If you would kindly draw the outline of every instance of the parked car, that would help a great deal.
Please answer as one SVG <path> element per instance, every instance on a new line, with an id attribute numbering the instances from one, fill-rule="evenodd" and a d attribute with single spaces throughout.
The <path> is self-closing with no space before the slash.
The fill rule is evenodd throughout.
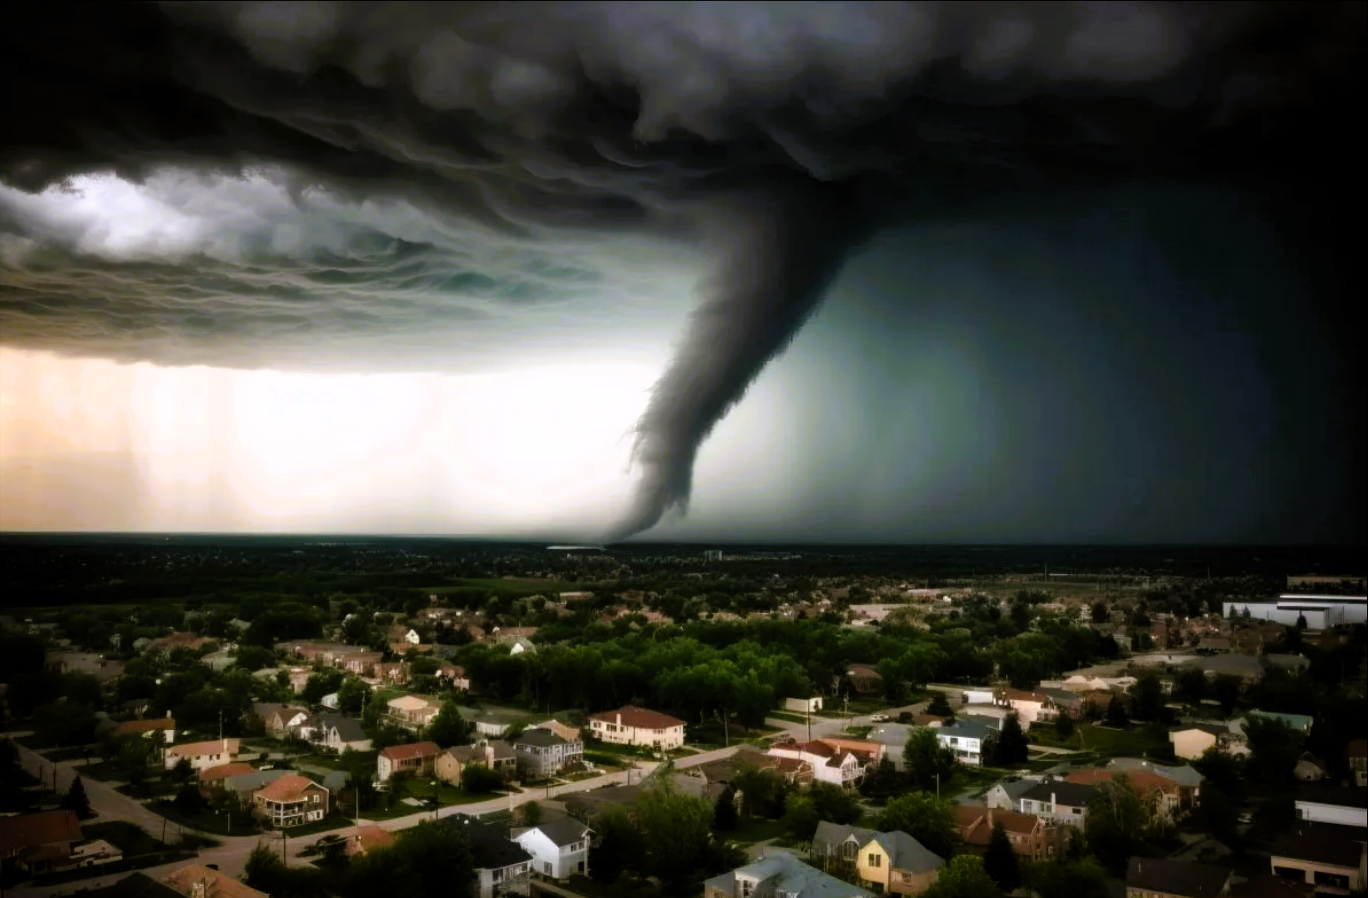
<path id="1" fill-rule="evenodd" d="M 884 723 L 890 721 L 890 717 L 885 714 L 875 714 L 870 717 L 871 723 Z"/>

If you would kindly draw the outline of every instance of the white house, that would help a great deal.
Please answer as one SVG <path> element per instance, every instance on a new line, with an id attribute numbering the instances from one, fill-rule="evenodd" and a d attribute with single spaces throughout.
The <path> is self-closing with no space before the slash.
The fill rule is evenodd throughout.
<path id="1" fill-rule="evenodd" d="M 230 763 L 239 752 L 239 740 L 235 738 L 226 738 L 221 740 L 173 745 L 166 750 L 164 762 L 166 769 L 171 770 L 182 758 L 187 759 L 194 770 L 201 770 L 220 765 Z"/>
<path id="2" fill-rule="evenodd" d="M 967 689 L 963 694 L 963 704 L 995 704 L 996 691 L 989 689 Z"/>
<path id="3" fill-rule="evenodd" d="M 813 771 L 815 781 L 829 783 L 844 787 L 854 787 L 865 773 L 866 765 L 851 752 L 838 749 L 821 741 L 774 746 L 768 752 L 769 756 L 799 760 L 807 763 Z"/>
<path id="4" fill-rule="evenodd" d="M 593 714 L 589 717 L 591 734 L 604 742 L 669 749 L 680 748 L 684 743 L 685 721 L 654 711 L 630 705 L 616 710 Z"/>
<path id="5" fill-rule="evenodd" d="M 1085 819 L 1087 800 L 1095 791 L 1095 786 L 1059 781 L 1050 781 L 1034 785 L 1020 796 L 1017 810 L 1021 813 L 1035 814 L 1043 818 L 1049 823 L 1082 827 Z"/>
<path id="6" fill-rule="evenodd" d="M 938 742 L 955 753 L 956 760 L 963 764 L 974 766 L 981 765 L 984 745 L 990 736 L 996 735 L 996 731 L 989 727 L 972 721 L 962 720 L 934 729 Z"/>
<path id="7" fill-rule="evenodd" d="M 589 850 L 592 832 L 588 826 L 572 818 L 558 816 L 531 827 L 513 829 L 510 837 L 533 857 L 533 872 L 552 879 L 563 880 L 574 874 L 588 875 Z"/>
<path id="8" fill-rule="evenodd" d="M 1008 708 L 1018 713 L 1022 727 L 1025 729 L 1036 722 L 1052 720 L 1058 716 L 1059 710 L 1053 699 L 1044 692 L 1020 690 L 1012 688 L 997 690 L 994 701 L 998 706 Z"/>
<path id="9" fill-rule="evenodd" d="M 784 702 L 784 710 L 799 713 L 814 713 L 823 710 L 823 697 L 819 695 L 806 698 L 786 698 Z"/>
<path id="10" fill-rule="evenodd" d="M 443 819 L 443 824 L 463 833 L 470 847 L 472 861 L 477 877 L 478 886 L 474 893 L 475 898 L 493 898 L 497 895 L 527 895 L 529 891 L 529 874 L 532 863 L 531 855 L 517 843 L 507 838 L 501 829 L 465 815 L 458 814 Z"/>

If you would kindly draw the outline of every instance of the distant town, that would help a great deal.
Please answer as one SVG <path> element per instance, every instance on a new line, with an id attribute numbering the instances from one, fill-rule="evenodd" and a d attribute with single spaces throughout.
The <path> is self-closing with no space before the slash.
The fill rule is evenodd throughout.
<path id="1" fill-rule="evenodd" d="M 562 898 L 872 898 L 877 895 L 1192 898 L 1350 895 L 1368 892 L 1368 593 L 1355 551 L 1200 547 L 1012 547 L 596 546 L 466 542 L 433 538 L 0 536 L 0 696 L 0 890 L 4 895 L 271 898 L 552 895 Z"/>

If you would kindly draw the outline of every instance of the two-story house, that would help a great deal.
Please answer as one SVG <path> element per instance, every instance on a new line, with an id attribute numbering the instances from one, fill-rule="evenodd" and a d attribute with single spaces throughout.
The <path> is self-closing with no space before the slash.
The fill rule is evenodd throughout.
<path id="1" fill-rule="evenodd" d="M 257 814 L 276 828 L 282 829 L 322 820 L 328 813 L 329 792 L 326 788 L 301 775 L 291 774 L 277 779 L 253 794 L 253 802 Z"/>
<path id="2" fill-rule="evenodd" d="M 1050 696 L 1042 692 L 1006 688 L 995 691 L 994 702 L 1000 707 L 1009 708 L 1019 715 L 1023 728 L 1027 728 L 1037 722 L 1054 720 L 1059 714 L 1058 706 Z"/>
<path id="3" fill-rule="evenodd" d="M 172 770 L 182 758 L 188 760 L 193 769 L 199 770 L 232 762 L 239 753 L 239 740 L 235 738 L 226 738 L 221 740 L 173 745 L 166 750 L 164 758 L 165 769 Z"/>
<path id="4" fill-rule="evenodd" d="M 338 714 L 320 713 L 316 718 L 313 734 L 314 741 L 334 751 L 340 753 L 348 749 L 355 751 L 367 751 L 371 749 L 372 740 L 364 731 L 361 721 Z"/>
<path id="5" fill-rule="evenodd" d="M 406 771 L 421 775 L 431 774 L 440 749 L 433 741 L 420 742 L 388 747 L 380 751 L 377 757 L 377 778 L 381 781 L 386 781 L 397 772 Z"/>
<path id="6" fill-rule="evenodd" d="M 707 880 L 704 884 L 703 898 L 874 898 L 874 892 L 853 885 L 817 870 L 790 854 L 776 853 Z"/>
<path id="7" fill-rule="evenodd" d="M 516 755 L 519 775 L 528 780 L 543 779 L 558 774 L 568 766 L 583 764 L 583 743 L 579 741 L 568 741 L 548 730 L 540 729 L 525 730 L 510 743 Z"/>
<path id="8" fill-rule="evenodd" d="M 1129 862 L 1126 880 L 1126 898 L 1216 898 L 1230 894 L 1232 873 L 1230 869 L 1186 861 L 1167 859 L 1132 857 Z"/>
<path id="9" fill-rule="evenodd" d="M 1270 850 L 1271 873 L 1282 879 L 1297 882 L 1316 889 L 1317 895 L 1362 893 L 1368 889 L 1368 830 L 1363 827 L 1301 820 L 1275 838 Z"/>
<path id="10" fill-rule="evenodd" d="M 530 827 L 516 828 L 511 831 L 511 838 L 526 850 L 533 858 L 533 872 L 550 879 L 563 880 L 574 874 L 588 875 L 590 842 L 593 832 L 587 825 L 570 817 L 555 816 Z"/>
<path id="11" fill-rule="evenodd" d="M 684 744 L 685 721 L 651 710 L 629 705 L 613 711 L 601 712 L 589 716 L 591 735 L 605 742 L 638 746 L 648 746 L 664 750 L 679 748 Z"/>
<path id="12" fill-rule="evenodd" d="M 953 751 L 958 762 L 966 765 L 977 766 L 982 765 L 982 753 L 989 738 L 997 735 L 997 731 L 990 727 L 970 720 L 957 720 L 955 723 L 935 729 L 936 738 L 941 745 Z"/>
<path id="13" fill-rule="evenodd" d="M 389 701 L 387 705 L 390 718 L 402 726 L 412 729 L 416 729 L 428 725 L 439 712 L 440 706 L 418 696 L 407 695 Z"/>
<path id="14" fill-rule="evenodd" d="M 533 861 L 531 855 L 519 844 L 507 838 L 503 830 L 465 815 L 459 814 L 441 819 L 441 825 L 449 826 L 463 834 L 470 848 L 471 858 L 477 877 L 473 898 L 490 898 L 505 894 L 528 895 L 530 890 L 530 875 Z"/>
<path id="15" fill-rule="evenodd" d="M 967 805 L 955 805 L 954 810 L 955 821 L 963 843 L 971 852 L 980 853 L 985 852 L 995 826 L 1001 823 L 1015 853 L 1022 858 L 1033 861 L 1044 860 L 1052 854 L 1052 843 L 1049 837 L 1049 829 L 1043 819 L 1033 814 L 1024 814 L 1013 811 Z"/>
<path id="16" fill-rule="evenodd" d="M 279 706 L 273 710 L 271 714 L 264 722 L 267 734 L 276 739 L 286 739 L 291 737 L 300 736 L 299 728 L 309 722 L 310 714 L 308 708 L 295 706 Z"/>
<path id="17" fill-rule="evenodd" d="M 1200 759 L 1205 752 L 1211 749 L 1228 750 L 1232 733 L 1225 724 L 1195 723 L 1178 726 L 1169 731 L 1169 740 L 1173 746 L 1174 755 L 1180 759 L 1191 760 Z"/>
<path id="18" fill-rule="evenodd" d="M 1038 815 L 1051 824 L 1083 827 L 1086 814 L 1087 801 L 1095 791 L 1096 786 L 1058 781 L 1048 781 L 1034 785 L 1020 796 L 1018 812 Z"/>
<path id="19" fill-rule="evenodd" d="M 1093 786 L 1098 786 L 1114 781 L 1118 775 L 1125 775 L 1139 794 L 1156 799 L 1155 812 L 1175 823 L 1180 815 L 1180 790 L 1178 784 L 1168 778 L 1148 770 L 1122 770 L 1114 767 L 1100 768 L 1093 767 L 1072 771 L 1065 778 L 1065 782 Z"/>
<path id="20" fill-rule="evenodd" d="M 856 872 L 861 881 L 871 886 L 878 886 L 883 894 L 917 895 L 929 888 L 935 881 L 946 861 L 927 849 L 913 837 L 901 831 L 877 834 L 861 848 L 857 856 Z"/>
<path id="21" fill-rule="evenodd" d="M 818 825 L 810 847 L 810 855 L 814 865 L 829 873 L 853 873 L 859 850 L 877 835 L 877 831 L 846 824 L 837 824 L 823 820 Z"/>
<path id="22" fill-rule="evenodd" d="M 795 743 L 772 746 L 767 753 L 776 758 L 802 762 L 812 770 L 814 781 L 829 783 L 853 789 L 865 774 L 867 766 L 852 752 L 839 750 L 824 740 L 814 740 L 806 743 Z"/>
<path id="23" fill-rule="evenodd" d="M 988 808 L 1014 811 L 1020 808 L 1019 800 L 1023 794 L 1034 786 L 1043 781 L 1042 777 L 1032 777 L 1028 778 L 1012 777 L 998 782 L 985 793 L 985 804 Z"/>

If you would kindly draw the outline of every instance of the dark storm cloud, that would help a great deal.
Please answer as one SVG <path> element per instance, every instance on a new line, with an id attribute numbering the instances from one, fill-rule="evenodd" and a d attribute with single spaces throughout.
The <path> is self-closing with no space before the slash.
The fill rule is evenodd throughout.
<path id="1" fill-rule="evenodd" d="M 1322 153 L 1344 153 L 1350 94 L 1362 73 L 1363 4 L 963 3 L 352 3 L 99 4 L 74 15 L 57 4 L 20 5 L 4 32 L 0 76 L 7 119 L 0 177 L 17 191 L 37 191 L 77 174 L 108 169 L 141 180 L 167 165 L 263 177 L 290 200 L 279 206 L 255 197 L 232 227 L 141 237 L 135 251 L 49 216 L 9 194 L 0 325 L 10 342 L 207 361 L 238 341 L 318 340 L 430 327 L 439 307 L 463 324 L 618 285 L 630 267 L 594 252 L 629 234 L 697 246 L 715 262 L 693 317 L 639 427 L 640 498 L 614 536 L 645 529 L 688 498 L 693 457 L 707 433 L 801 325 L 851 251 L 883 223 L 957 214 L 1001 190 L 1103 182 L 1136 175 L 1266 178 L 1279 172 L 1293 193 L 1311 143 Z M 188 201 L 167 203 L 201 225 L 216 218 Z M 86 261 L 50 261 L 61 242 Z M 242 238 L 232 246 L 214 245 L 223 231 Z M 324 211 L 310 191 L 327 186 Z"/>

